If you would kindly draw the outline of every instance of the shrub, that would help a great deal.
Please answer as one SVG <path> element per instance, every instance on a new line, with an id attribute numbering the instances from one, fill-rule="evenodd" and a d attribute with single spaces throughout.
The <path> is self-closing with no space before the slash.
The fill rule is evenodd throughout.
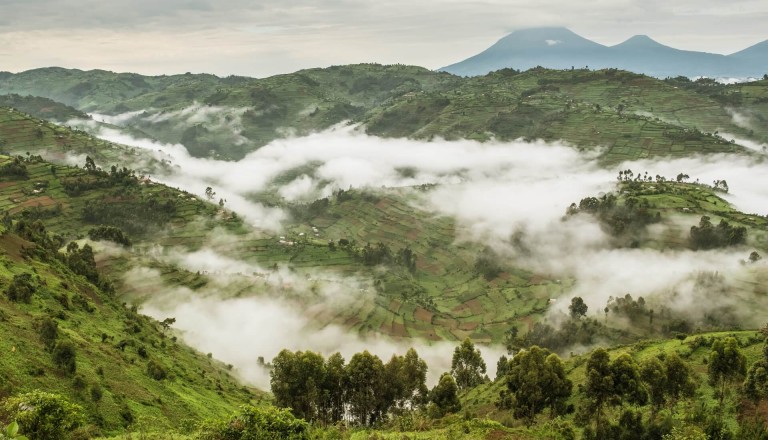
<path id="1" fill-rule="evenodd" d="M 76 351 L 74 346 L 75 345 L 68 341 L 63 341 L 55 344 L 52 354 L 54 363 L 59 367 L 69 374 L 73 374 L 76 370 Z"/>
<path id="2" fill-rule="evenodd" d="M 35 291 L 35 287 L 32 283 L 32 279 L 31 275 L 26 273 L 14 275 L 11 283 L 5 292 L 11 301 L 29 303 L 33 294 Z"/>
<path id="3" fill-rule="evenodd" d="M 42 341 L 45 345 L 48 350 L 51 350 L 54 346 L 58 337 L 58 323 L 49 317 L 44 317 L 39 325 L 38 332 Z"/>
<path id="4" fill-rule="evenodd" d="M 280 409 L 272 407 L 257 408 L 249 405 L 241 406 L 241 412 L 232 416 L 229 420 L 206 422 L 200 428 L 199 436 L 200 440 L 302 440 L 309 439 L 309 425 L 303 420 L 294 417 L 288 409 Z"/>
<path id="5" fill-rule="evenodd" d="M 167 371 L 163 365 L 154 360 L 150 360 L 147 365 L 147 372 L 150 377 L 156 380 L 164 380 L 167 376 Z"/>
<path id="6" fill-rule="evenodd" d="M 31 440 L 70 439 L 72 431 L 84 423 L 83 409 L 78 405 L 70 403 L 64 398 L 58 395 L 39 391 L 34 391 L 7 399 L 3 407 L 4 412 L 18 423 L 21 432 Z"/>

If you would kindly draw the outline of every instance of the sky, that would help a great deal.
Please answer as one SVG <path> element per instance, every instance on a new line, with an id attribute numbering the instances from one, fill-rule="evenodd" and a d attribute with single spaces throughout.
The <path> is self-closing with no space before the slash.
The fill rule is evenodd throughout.
<path id="1" fill-rule="evenodd" d="M 508 33 L 521 28 L 544 26 L 565 26 L 582 36 L 607 45 L 614 45 L 636 34 L 646 34 L 660 42 L 677 48 L 729 54 L 768 39 L 768 3 L 764 0 L 680 0 L 673 2 L 657 0 L 594 0 L 577 2 L 572 0 L 419 0 L 258 0 L 0 0 L 0 70 L 16 72 L 46 66 L 138 72 L 143 74 L 202 73 L 264 77 L 305 68 L 364 62 L 415 64 L 434 69 L 457 62 L 483 50 Z"/>

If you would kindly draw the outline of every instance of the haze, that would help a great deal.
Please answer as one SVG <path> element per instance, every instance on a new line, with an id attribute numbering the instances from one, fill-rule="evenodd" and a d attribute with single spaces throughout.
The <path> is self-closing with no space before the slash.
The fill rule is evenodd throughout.
<path id="1" fill-rule="evenodd" d="M 600 313 L 609 297 L 629 293 L 685 313 L 694 321 L 715 310 L 729 310 L 745 325 L 761 325 L 747 301 L 737 293 L 724 297 L 704 291 L 694 282 L 700 273 L 723 273 L 725 284 L 734 286 L 752 275 L 741 263 L 753 249 L 749 245 L 714 251 L 665 250 L 616 248 L 592 217 L 580 215 L 563 222 L 563 214 L 570 203 L 615 189 L 617 171 L 627 169 L 672 178 L 682 171 L 705 183 L 726 178 L 732 191 L 726 197 L 741 211 L 763 214 L 768 198 L 768 169 L 759 157 L 719 155 L 670 160 L 648 160 L 624 163 L 607 169 L 599 167 L 594 160 L 600 149 L 583 153 L 565 144 L 538 142 L 419 141 L 371 137 L 354 126 L 342 126 L 308 136 L 277 140 L 236 162 L 190 157 L 182 146 L 135 139 L 114 129 L 100 129 L 90 122 L 89 127 L 106 139 L 131 145 L 172 163 L 171 172 L 155 174 L 152 178 L 203 196 L 205 186 L 211 186 L 258 231 L 277 236 L 289 215 L 278 208 L 262 206 L 248 196 L 274 186 L 273 178 L 289 170 L 313 164 L 315 169 L 277 188 L 280 195 L 289 200 L 308 201 L 331 194 L 334 189 L 400 187 L 432 183 L 441 184 L 417 199 L 416 208 L 454 218 L 460 228 L 456 240 L 480 242 L 495 248 L 507 263 L 539 273 L 577 280 L 574 288 L 552 306 L 548 317 L 556 323 L 572 296 L 583 296 L 593 314 Z M 214 287 L 195 292 L 164 284 L 153 270 L 136 269 L 125 280 L 140 292 L 148 282 L 160 287 L 161 293 L 150 297 L 141 310 L 159 319 L 173 315 L 187 342 L 236 366 L 245 379 L 264 386 L 267 376 L 254 360 L 260 355 L 269 360 L 283 348 L 352 354 L 366 346 L 385 358 L 414 344 L 428 359 L 433 372 L 444 370 L 452 349 L 451 343 L 434 345 L 413 339 L 392 341 L 375 334 L 362 337 L 339 326 L 313 320 L 313 307 L 343 308 L 354 302 L 371 300 L 366 288 L 371 282 L 363 276 L 355 278 L 317 269 L 297 275 L 281 267 L 280 280 L 291 280 L 295 297 L 270 293 L 270 281 L 258 281 L 262 287 L 241 298 L 222 296 L 230 283 L 240 283 L 242 274 L 269 272 L 208 247 L 191 255 L 180 249 L 160 257 L 191 271 L 207 271 L 216 274 Z M 668 227 L 683 237 L 698 218 L 670 218 L 651 233 L 663 234 Z M 312 293 L 307 279 L 325 279 L 318 293 Z M 502 349 L 497 346 L 485 361 L 491 366 Z M 210 239 L 219 243 L 237 239 L 221 234 Z M 405 168 L 412 170 L 406 177 L 398 171 Z M 578 352 L 588 347 L 573 347 Z M 509 240 L 516 233 L 518 241 Z"/>
<path id="2" fill-rule="evenodd" d="M 542 26 L 566 26 L 579 34 L 603 44 L 616 44 L 636 34 L 648 34 L 661 43 L 684 49 L 729 54 L 766 39 L 764 22 L 768 21 L 768 3 L 759 0 L 658 2 L 642 0 L 572 2 L 560 0 L 534 2 L 489 0 L 480 1 L 428 0 L 416 3 L 399 0 L 384 2 L 358 1 L 249 1 L 171 0 L 161 2 L 120 0 L 107 2 L 92 0 L 0 0 L 0 70 L 18 71 L 47 66 L 53 66 L 160 74 L 195 72 L 262 77 L 312 67 L 364 62 L 416 64 L 433 69 L 456 62 L 483 50 L 514 29 Z"/>

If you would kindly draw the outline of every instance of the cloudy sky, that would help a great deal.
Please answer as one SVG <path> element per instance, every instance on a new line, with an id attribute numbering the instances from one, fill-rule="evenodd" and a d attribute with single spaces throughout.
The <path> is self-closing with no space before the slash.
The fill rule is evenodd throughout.
<path id="1" fill-rule="evenodd" d="M 540 26 L 566 26 L 583 36 L 606 45 L 616 44 L 635 34 L 647 34 L 662 43 L 680 48 L 728 54 L 767 39 L 768 3 L 764 0 L 680 0 L 673 2 L 657 0 L 539 0 L 535 2 L 527 0 L 257 0 L 0 0 L 0 70 L 17 71 L 53 65 L 87 69 L 96 68 L 152 74 L 194 72 L 207 72 L 222 75 L 234 74 L 261 77 L 307 68 L 360 62 L 403 63 L 438 68 L 478 53 L 512 30 Z"/>

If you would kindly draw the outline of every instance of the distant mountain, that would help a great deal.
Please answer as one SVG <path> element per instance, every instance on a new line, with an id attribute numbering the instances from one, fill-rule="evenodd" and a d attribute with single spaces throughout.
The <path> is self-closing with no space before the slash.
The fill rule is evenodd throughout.
<path id="1" fill-rule="evenodd" d="M 504 68 L 525 70 L 538 66 L 561 69 L 589 67 L 594 69 L 607 68 L 618 68 L 661 78 L 678 76 L 741 77 L 760 77 L 768 72 L 768 40 L 728 56 L 703 52 L 679 50 L 659 43 L 645 35 L 637 35 L 615 46 L 605 46 L 586 39 L 565 28 L 533 28 L 514 32 L 503 38 L 486 50 L 461 62 L 438 69 L 461 76 L 476 76 Z"/>

